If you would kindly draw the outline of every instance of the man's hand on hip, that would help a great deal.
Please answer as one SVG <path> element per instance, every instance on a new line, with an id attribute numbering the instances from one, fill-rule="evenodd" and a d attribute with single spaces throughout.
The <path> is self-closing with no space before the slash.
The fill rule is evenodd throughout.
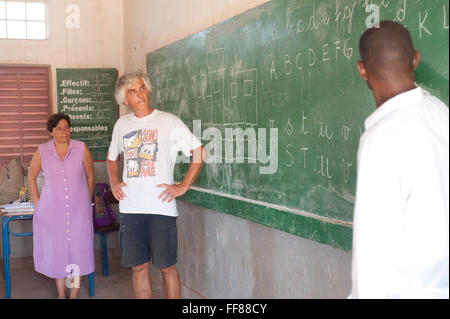
<path id="1" fill-rule="evenodd" d="M 162 187 L 167 188 L 159 195 L 158 199 L 162 199 L 163 202 L 168 201 L 168 203 L 172 202 L 175 198 L 181 196 L 186 193 L 189 188 L 189 187 L 183 184 L 167 185 L 169 184 L 160 184 L 156 186 L 158 187 Z"/>

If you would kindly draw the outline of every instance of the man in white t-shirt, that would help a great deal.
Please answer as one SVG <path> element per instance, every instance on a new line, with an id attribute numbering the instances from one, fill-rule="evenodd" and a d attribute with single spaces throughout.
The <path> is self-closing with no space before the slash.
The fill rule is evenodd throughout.
<path id="1" fill-rule="evenodd" d="M 112 193 L 119 200 L 120 218 L 120 237 L 121 261 L 123 266 L 132 267 L 133 273 L 133 287 L 137 298 L 152 298 L 149 270 L 150 261 L 162 271 L 165 298 L 180 298 L 180 279 L 176 268 L 177 254 L 177 236 L 176 219 L 178 215 L 175 198 L 184 194 L 196 179 L 203 163 L 203 146 L 182 121 L 174 115 L 152 108 L 149 103 L 150 81 L 146 74 L 138 72 L 123 75 L 118 79 L 115 89 L 115 98 L 119 104 L 128 106 L 133 112 L 119 118 L 115 124 L 107 160 L 107 167 Z M 187 156 L 193 155 L 191 164 L 181 184 L 174 184 L 173 173 L 177 155 L 180 150 Z M 124 164 L 122 183 L 118 176 L 119 168 L 117 158 L 122 153 Z"/>
<path id="2" fill-rule="evenodd" d="M 445 104 L 415 84 L 414 70 L 419 63 L 420 54 L 414 48 L 408 30 L 399 24 L 391 21 L 382 21 L 378 27 L 368 29 L 361 37 L 359 47 L 362 60 L 357 62 L 358 71 L 373 93 L 377 108 L 365 121 L 365 131 L 360 140 L 357 162 L 357 184 L 353 225 L 352 298 L 449 298 L 449 110 Z"/>

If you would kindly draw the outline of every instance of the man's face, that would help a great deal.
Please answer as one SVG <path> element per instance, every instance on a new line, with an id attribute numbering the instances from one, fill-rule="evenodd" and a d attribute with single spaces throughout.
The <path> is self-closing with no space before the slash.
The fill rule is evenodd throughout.
<path id="1" fill-rule="evenodd" d="M 142 79 L 138 79 L 134 84 L 125 91 L 125 97 L 124 101 L 126 105 L 127 105 L 133 110 L 135 110 L 149 107 L 149 94 Z"/>

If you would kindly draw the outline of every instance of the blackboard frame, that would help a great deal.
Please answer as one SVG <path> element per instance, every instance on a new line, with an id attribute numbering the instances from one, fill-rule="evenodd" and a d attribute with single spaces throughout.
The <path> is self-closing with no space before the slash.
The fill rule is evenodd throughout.
<path id="1" fill-rule="evenodd" d="M 305 210 L 286 207 L 282 208 L 247 198 L 222 193 L 217 190 L 206 189 L 203 185 L 196 182 L 194 187 L 185 194 L 180 200 L 210 209 L 242 218 L 347 251 L 351 250 L 352 242 L 352 221 L 348 218 L 341 220 L 332 218 L 328 219 L 316 214 L 309 214 L 309 210 Z M 381 11 L 381 19 L 396 19 L 400 22 L 405 22 L 412 35 L 415 46 L 422 54 L 422 61 L 416 72 L 417 82 L 424 88 L 440 98 L 448 104 L 448 29 L 448 6 L 443 2 L 428 10 L 427 3 L 421 2 L 411 9 L 412 3 L 401 0 L 394 0 L 389 2 L 380 1 Z M 215 43 L 222 41 L 221 36 L 232 38 L 232 32 L 238 32 L 245 23 L 261 16 L 261 12 L 280 6 L 289 6 L 283 13 L 294 16 L 294 12 L 299 1 L 291 0 L 274 0 L 234 17 L 214 26 L 147 54 L 147 71 L 153 84 L 159 85 L 161 75 L 165 70 L 154 69 L 154 64 L 164 60 L 166 56 L 179 55 L 189 63 L 191 57 L 183 51 L 183 45 L 192 49 L 204 46 L 211 50 L 215 49 Z M 331 7 L 335 4 L 340 4 L 341 18 L 359 13 L 358 20 L 359 25 L 353 24 L 355 31 L 352 45 L 353 57 L 349 62 L 354 69 L 349 76 L 353 76 L 353 82 L 357 84 L 358 91 L 363 97 L 364 110 L 359 117 L 361 135 L 363 131 L 363 121 L 375 108 L 373 97 L 361 79 L 356 74 L 355 62 L 359 57 L 357 43 L 361 26 L 366 16 L 362 16 L 364 0 L 343 0 L 341 1 L 328 1 Z M 294 69 L 300 66 L 307 68 L 304 64 L 296 64 L 298 57 L 307 59 L 309 51 L 301 51 L 303 55 L 295 55 L 298 51 L 290 55 L 284 67 L 288 66 Z M 289 28 L 288 33 L 294 34 L 299 30 L 303 32 L 309 27 L 308 23 L 299 26 L 300 20 L 292 20 L 292 24 L 287 24 Z M 311 1 L 301 2 L 309 7 L 309 12 L 317 12 L 326 1 Z M 184 90 L 174 82 L 171 87 L 160 93 L 176 96 Z M 334 42 L 330 41 L 323 48 L 323 59 L 328 59 L 333 51 L 328 51 Z M 356 170 L 356 155 L 357 141 L 352 146 L 354 170 Z M 165 105 L 156 103 L 156 107 L 173 113 L 184 118 Z M 336 52 L 343 53 L 344 40 L 336 47 Z M 285 71 L 281 62 L 276 69 L 291 73 L 291 69 Z M 186 170 L 186 165 L 181 163 L 178 173 Z M 178 61 L 169 64 L 171 68 L 176 69 Z M 434 40 L 439 39 L 447 33 L 447 41 Z M 278 31 L 271 34 L 275 37 L 281 36 Z M 193 43 L 199 39 L 205 39 L 203 43 Z M 350 23 L 342 27 L 350 29 Z M 444 71 L 440 71 L 439 60 Z M 314 27 L 314 18 L 310 22 Z M 152 101 L 158 101 L 154 95 Z M 205 54 L 204 60 L 210 58 Z M 437 59 L 435 54 L 443 59 Z M 438 18 L 430 19 L 433 15 Z M 187 67 L 185 63 L 181 68 Z M 325 96 L 326 91 L 322 90 Z"/>

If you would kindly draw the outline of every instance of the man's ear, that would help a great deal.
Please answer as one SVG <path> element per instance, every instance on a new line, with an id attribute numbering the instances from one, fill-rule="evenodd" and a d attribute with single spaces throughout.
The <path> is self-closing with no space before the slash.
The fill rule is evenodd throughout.
<path id="1" fill-rule="evenodd" d="M 420 58 L 420 53 L 416 50 L 414 50 L 413 63 L 413 69 L 415 70 L 419 64 Z"/>
<path id="2" fill-rule="evenodd" d="M 367 70 L 365 66 L 363 61 L 357 61 L 356 65 L 358 70 L 358 72 L 361 78 L 366 81 L 368 80 Z"/>

